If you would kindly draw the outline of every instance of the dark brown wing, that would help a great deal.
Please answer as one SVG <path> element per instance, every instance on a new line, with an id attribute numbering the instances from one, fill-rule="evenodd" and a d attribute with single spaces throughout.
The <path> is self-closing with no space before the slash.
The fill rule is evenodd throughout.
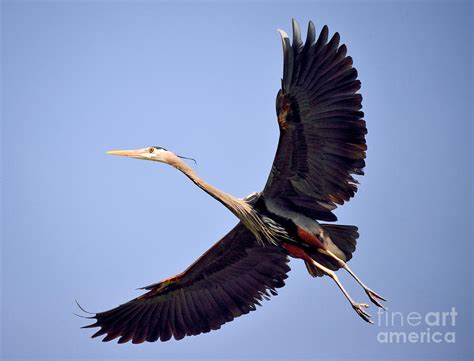
<path id="1" fill-rule="evenodd" d="M 328 42 L 328 27 L 324 26 L 317 40 L 313 23 L 309 23 L 306 43 L 302 44 L 299 24 L 293 20 L 293 45 L 286 34 L 281 30 L 284 55 L 284 72 L 282 82 L 282 87 L 277 96 L 277 111 L 280 134 L 278 148 L 269 178 L 262 195 L 267 199 L 276 199 L 287 206 L 321 220 L 333 221 L 337 219 L 331 211 L 351 198 L 357 190 L 357 182 L 351 175 L 363 173 L 366 146 L 365 135 L 367 131 L 361 108 L 362 96 L 356 92 L 361 88 L 356 69 L 352 67 L 352 58 L 346 55 L 346 45 L 339 46 L 340 37 L 337 32 Z"/>
<path id="2" fill-rule="evenodd" d="M 145 287 L 149 292 L 111 310 L 95 314 L 96 322 L 83 328 L 101 327 L 92 337 L 107 335 L 102 341 L 110 341 L 120 336 L 119 343 L 131 341 L 137 343 L 169 340 L 172 336 L 178 340 L 187 335 L 195 335 L 220 328 L 222 324 L 231 321 L 236 317 L 254 310 L 261 300 L 277 294 L 276 289 L 283 286 L 289 270 L 287 254 L 281 249 L 273 246 L 262 247 L 258 245 L 254 237 L 246 227 L 239 223 L 231 231 L 205 253 L 184 272 L 162 282 Z"/>

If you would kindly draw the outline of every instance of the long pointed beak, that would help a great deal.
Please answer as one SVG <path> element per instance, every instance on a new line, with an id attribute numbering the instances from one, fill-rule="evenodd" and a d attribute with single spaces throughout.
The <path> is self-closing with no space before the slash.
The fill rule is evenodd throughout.
<path id="1" fill-rule="evenodd" d="M 142 149 L 138 149 L 140 150 L 124 150 L 108 151 L 107 154 L 122 156 L 134 157 L 141 156 L 145 153 L 146 153 L 146 151 Z"/>

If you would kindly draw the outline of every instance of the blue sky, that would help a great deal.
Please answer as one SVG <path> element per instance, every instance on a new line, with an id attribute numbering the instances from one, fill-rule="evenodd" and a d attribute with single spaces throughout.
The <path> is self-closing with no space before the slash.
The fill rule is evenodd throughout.
<path id="1" fill-rule="evenodd" d="M 2 160 L 1 337 L 3 359 L 173 359 L 248 359 L 459 360 L 472 358 L 472 4 L 468 2 L 185 2 L 48 2 L 2 1 Z M 85 321 L 73 316 L 76 298 L 90 311 L 106 310 L 140 294 L 136 289 L 181 271 L 236 223 L 234 216 L 173 169 L 165 165 L 107 156 L 104 151 L 157 145 L 199 160 L 195 170 L 208 182 L 238 197 L 262 189 L 272 163 L 278 135 L 274 103 L 282 71 L 282 51 L 276 28 L 290 30 L 292 16 L 304 27 L 311 18 L 319 30 L 324 23 L 341 34 L 362 80 L 363 105 L 369 131 L 367 169 L 356 198 L 336 212 L 341 224 L 358 224 L 361 236 L 351 266 L 368 284 L 389 299 L 389 312 L 425 314 L 456 309 L 458 314 L 455 327 L 431 327 L 430 332 L 455 332 L 457 342 L 385 344 L 376 339 L 384 331 L 425 332 L 427 327 L 367 325 L 356 316 L 330 279 L 311 279 L 302 264 L 294 259 L 286 288 L 257 311 L 236 320 L 216 332 L 175 342 L 123 346 L 89 339 L 90 331 L 78 329 Z M 349 277 L 341 273 L 341 279 L 357 301 L 366 297 Z"/>

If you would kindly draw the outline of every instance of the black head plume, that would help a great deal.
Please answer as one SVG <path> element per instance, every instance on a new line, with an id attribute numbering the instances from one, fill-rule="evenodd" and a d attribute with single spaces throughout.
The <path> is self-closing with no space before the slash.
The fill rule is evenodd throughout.
<path id="1" fill-rule="evenodd" d="M 193 158 L 184 157 L 184 156 L 177 155 L 178 157 L 183 159 L 192 160 L 197 166 L 197 161 Z"/>

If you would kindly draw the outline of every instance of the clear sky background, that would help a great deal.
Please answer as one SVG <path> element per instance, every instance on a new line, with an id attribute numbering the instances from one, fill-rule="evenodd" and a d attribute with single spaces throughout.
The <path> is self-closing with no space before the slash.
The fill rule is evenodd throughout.
<path id="1" fill-rule="evenodd" d="M 417 360 L 472 360 L 472 77 L 472 2 L 227 2 L 223 3 L 75 1 L 59 2 L 2 1 L 2 187 L 1 310 L 2 354 L 5 360 L 124 359 L 152 358 L 156 360 L 206 359 Z M 370 308 L 377 325 L 370 326 L 358 318 L 331 279 L 311 279 L 302 263 L 293 259 L 287 286 L 255 312 L 223 326 L 220 331 L 165 343 L 119 345 L 90 339 L 91 331 L 78 329 L 87 322 L 74 316 L 76 298 L 90 311 L 104 311 L 141 294 L 135 289 L 180 272 L 236 223 L 234 216 L 178 172 L 162 164 L 106 156 L 105 151 L 158 145 L 198 160 L 197 172 L 207 181 L 238 197 L 262 189 L 271 166 L 278 137 L 274 103 L 282 71 L 282 51 L 276 28 L 291 30 L 291 17 L 299 20 L 305 32 L 308 19 L 340 33 L 361 76 L 364 109 L 369 131 L 367 169 L 356 198 L 336 212 L 340 223 L 360 226 L 360 245 L 350 265 L 369 285 L 389 299 L 389 313 L 458 311 L 455 327 L 431 327 L 431 331 L 456 332 L 455 344 L 383 344 L 376 337 L 383 331 L 424 332 L 428 326 L 379 325 L 375 308 Z M 340 278 L 356 299 L 364 302 L 367 296 L 343 273 Z"/>

